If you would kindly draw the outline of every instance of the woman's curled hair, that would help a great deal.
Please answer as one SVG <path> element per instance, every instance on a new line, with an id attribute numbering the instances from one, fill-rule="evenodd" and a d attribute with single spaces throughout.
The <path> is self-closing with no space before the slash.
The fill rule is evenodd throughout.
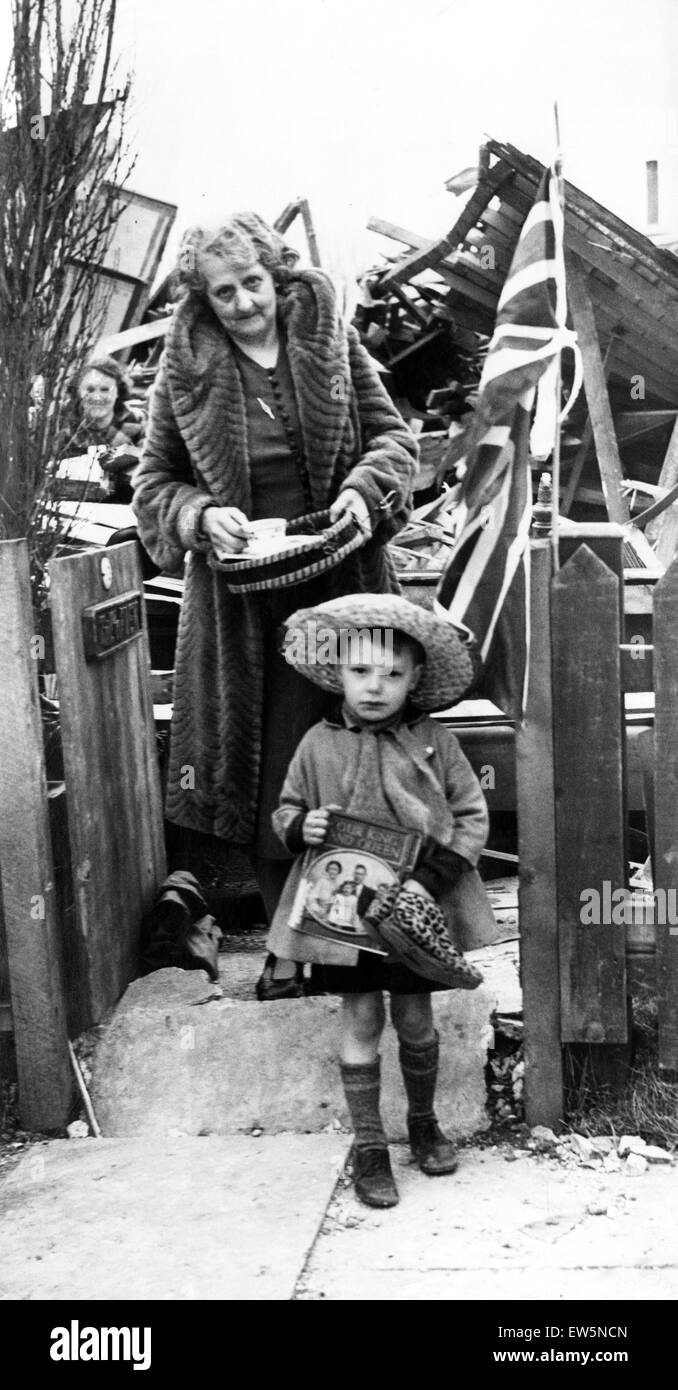
<path id="1" fill-rule="evenodd" d="M 204 294 L 206 286 L 201 260 L 205 254 L 242 264 L 256 260 L 269 271 L 277 287 L 284 286 L 292 269 L 298 260 L 298 253 L 286 243 L 283 237 L 253 211 L 233 214 L 217 231 L 195 226 L 185 231 L 180 244 L 174 276 L 178 298 L 189 292 Z"/>

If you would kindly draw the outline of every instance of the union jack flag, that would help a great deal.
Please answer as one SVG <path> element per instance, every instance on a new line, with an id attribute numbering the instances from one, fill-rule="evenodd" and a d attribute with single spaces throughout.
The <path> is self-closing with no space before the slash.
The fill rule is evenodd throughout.
<path id="1" fill-rule="evenodd" d="M 463 461 L 465 468 L 455 512 L 455 541 L 450 560 L 438 586 L 434 609 L 454 624 L 467 642 L 474 644 L 483 667 L 478 693 L 490 698 L 514 719 L 523 716 L 529 645 L 529 533 L 531 517 L 530 421 L 538 383 L 543 379 L 540 395 L 540 433 L 544 432 L 543 411 L 550 409 L 550 441 L 545 454 L 553 448 L 557 426 L 556 377 L 559 351 L 574 338 L 566 327 L 567 311 L 563 246 L 563 217 L 558 178 L 553 170 L 545 170 L 534 204 L 525 221 L 499 302 L 496 321 L 479 386 L 479 398 Z"/>

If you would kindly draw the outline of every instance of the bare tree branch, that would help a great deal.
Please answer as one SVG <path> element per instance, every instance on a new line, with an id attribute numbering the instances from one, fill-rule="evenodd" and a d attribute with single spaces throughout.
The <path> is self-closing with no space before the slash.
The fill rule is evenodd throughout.
<path id="1" fill-rule="evenodd" d="M 58 528 L 44 522 L 42 504 L 53 486 L 54 469 L 47 467 L 63 449 L 65 383 L 91 350 L 106 306 L 96 268 L 103 263 L 121 208 L 116 189 L 130 176 L 131 164 L 125 152 L 125 113 L 129 92 L 129 78 L 116 89 L 113 48 L 117 0 L 80 0 L 66 20 L 61 0 L 12 0 L 13 52 L 0 99 L 0 497 L 0 536 L 28 535 L 39 573 L 58 538 Z M 42 387 L 43 405 L 31 398 L 38 382 Z"/>

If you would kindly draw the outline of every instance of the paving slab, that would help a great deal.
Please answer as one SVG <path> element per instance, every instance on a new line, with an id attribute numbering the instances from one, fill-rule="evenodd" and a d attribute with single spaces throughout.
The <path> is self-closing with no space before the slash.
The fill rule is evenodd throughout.
<path id="1" fill-rule="evenodd" d="M 398 1208 L 375 1213 L 357 1203 L 350 1187 L 339 1184 L 295 1296 L 301 1300 L 611 1300 L 671 1300 L 678 1297 L 678 1229 L 671 1215 L 678 1200 L 678 1168 L 653 1169 L 639 1176 L 566 1167 L 551 1157 L 523 1157 L 512 1163 L 495 1150 L 463 1150 L 457 1175 L 429 1180 L 410 1163 L 406 1148 L 392 1149 L 393 1169 L 402 1198 Z M 587 1208 L 606 1208 L 606 1214 L 592 1215 Z"/>
<path id="2" fill-rule="evenodd" d="M 178 1138 L 160 1144 L 139 1140 L 52 1141 L 34 1147 L 0 1184 L 0 1300 L 290 1300 L 348 1150 L 348 1137 L 338 1134 L 287 1136 Z"/>

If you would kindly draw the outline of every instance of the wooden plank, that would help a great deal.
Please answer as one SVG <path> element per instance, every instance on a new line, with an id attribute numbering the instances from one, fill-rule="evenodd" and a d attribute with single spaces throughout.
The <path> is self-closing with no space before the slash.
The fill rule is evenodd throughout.
<path id="1" fill-rule="evenodd" d="M 658 560 L 667 567 L 671 564 L 675 556 L 678 543 L 678 504 L 674 503 L 663 512 L 657 523 L 654 536 L 650 530 L 647 537 L 653 540 Z M 668 490 L 678 482 L 678 419 L 676 419 L 659 476 L 659 486 Z"/>
<path id="2" fill-rule="evenodd" d="M 6 935 L 4 927 L 4 919 L 2 909 L 2 898 L 0 889 L 0 1009 L 10 1005 L 10 998 L 9 961 L 7 951 Z"/>
<path id="3" fill-rule="evenodd" d="M 561 975 L 561 1035 L 563 1042 L 618 1043 L 627 1041 L 627 1022 L 624 924 L 614 925 L 604 903 L 612 903 L 612 893 L 626 887 L 624 725 L 619 646 L 621 593 L 618 577 L 588 548 L 582 544 L 553 580 L 551 604 L 558 924 Z M 582 891 L 597 893 L 603 920 L 593 925 L 582 920 Z"/>
<path id="4" fill-rule="evenodd" d="M 620 646 L 620 666 L 622 689 L 625 694 L 633 692 L 640 693 L 653 691 L 653 660 L 654 654 L 652 645 L 636 642 Z"/>
<path id="5" fill-rule="evenodd" d="M 493 325 L 496 306 L 504 277 L 498 272 L 496 285 L 491 289 L 492 273 L 484 271 L 481 267 L 469 269 L 464 263 L 451 254 L 432 267 L 445 283 L 465 298 L 486 310 Z M 368 229 L 392 238 L 421 251 L 428 251 L 437 244 L 417 233 L 375 217 L 371 217 L 368 222 Z M 396 281 L 389 280 L 389 290 L 394 293 Z M 412 279 L 417 272 L 413 271 L 408 278 Z M 403 264 L 399 260 L 396 269 Z"/>
<path id="6" fill-rule="evenodd" d="M 149 677 L 149 657 L 145 614 L 142 634 L 99 660 L 86 660 L 81 616 L 85 606 L 131 591 L 142 591 L 142 577 L 135 542 L 52 561 L 50 566 L 52 622 L 59 693 L 77 929 L 76 944 L 83 1028 L 100 1020 L 136 973 L 137 945 L 141 919 L 165 873 L 162 810 Z M 108 564 L 111 583 L 108 589 L 103 582 Z"/>
<path id="7" fill-rule="evenodd" d="M 431 316 L 426 314 L 417 304 L 413 297 L 410 297 L 402 287 L 398 284 L 394 284 L 391 288 L 391 292 L 400 303 L 406 311 L 406 316 L 411 316 L 425 331 L 430 327 Z"/>
<path id="8" fill-rule="evenodd" d="M 676 620 L 678 597 L 678 560 L 674 560 L 655 588 L 653 617 L 655 680 L 655 888 L 667 895 L 678 891 L 678 818 L 675 813 L 678 802 L 678 728 L 676 717 L 678 702 L 678 627 Z M 656 938 L 658 997 L 658 1055 L 660 1068 L 678 1070 L 678 926 L 672 925 L 669 920 L 665 925 L 657 925 Z"/>
<path id="9" fill-rule="evenodd" d="M 500 208 L 494 209 L 488 206 L 478 219 L 478 227 L 480 231 L 485 233 L 492 242 L 503 248 L 509 262 L 514 252 L 519 236 L 522 223 L 509 216 L 504 216 L 503 203 Z"/>
<path id="10" fill-rule="evenodd" d="M 582 434 L 581 443 L 572 463 L 566 486 L 561 501 L 561 513 L 568 517 L 575 498 L 583 470 L 593 437 L 593 431 L 590 416 L 586 420 Z M 603 362 L 603 370 L 607 379 L 608 366 L 613 340 L 612 337 L 606 347 Z"/>
<path id="11" fill-rule="evenodd" d="M 524 723 L 516 729 L 516 775 L 520 874 L 519 887 L 519 912 L 521 947 L 521 972 L 525 1027 L 525 1108 L 527 1123 L 553 1125 L 563 1118 L 563 1074 L 560 1035 L 560 1003 L 555 844 L 553 738 L 549 585 L 552 565 L 550 540 L 531 543 L 530 617 L 531 641 L 528 695 Z"/>
<path id="12" fill-rule="evenodd" d="M 605 315 L 612 326 L 617 326 L 619 333 L 619 346 L 626 345 L 631 354 L 635 356 L 635 372 L 645 369 L 646 358 L 660 366 L 668 359 L 678 357 L 676 342 L 676 331 L 678 327 L 675 316 L 671 322 L 661 322 L 655 313 L 642 300 L 637 303 L 622 300 L 618 283 L 611 277 L 603 276 L 601 271 L 588 265 L 581 256 L 594 300 L 597 321 L 600 325 L 601 315 Z M 638 351 L 638 344 L 642 345 L 642 353 Z M 629 395 L 629 405 L 633 404 Z"/>
<path id="13" fill-rule="evenodd" d="M 489 231 L 474 227 L 467 234 L 465 246 L 476 248 L 478 253 L 477 260 L 480 261 L 480 256 L 488 250 L 492 252 L 492 268 L 499 278 L 499 284 L 505 278 L 509 271 L 515 247 L 509 250 L 505 242 L 488 234 Z M 482 266 L 486 273 L 490 266 Z"/>
<path id="14" fill-rule="evenodd" d="M 300 205 L 300 210 L 305 230 L 311 263 L 314 267 L 321 267 L 321 262 L 317 239 L 309 204 L 307 199 L 302 199 Z"/>
<path id="15" fill-rule="evenodd" d="M 678 372 L 678 358 L 669 350 L 666 342 L 661 342 L 659 332 L 651 339 L 641 335 L 637 322 L 632 330 L 628 321 L 621 318 L 614 306 L 608 308 L 599 292 L 599 283 L 589 274 L 587 278 L 594 305 L 595 319 L 600 340 L 605 341 L 614 333 L 615 338 L 609 366 L 609 376 L 616 376 L 624 388 L 629 400 L 632 388 L 642 389 L 647 397 L 655 397 L 668 404 L 677 399 L 678 395 L 672 364 L 672 358 Z"/>
<path id="16" fill-rule="evenodd" d="M 282 235 L 285 234 L 295 219 L 300 209 L 300 199 L 296 199 L 289 203 L 275 220 L 273 224 L 274 229 Z"/>
<path id="17" fill-rule="evenodd" d="M 625 443 L 663 428 L 669 424 L 673 425 L 678 417 L 677 409 L 655 410 L 642 408 L 637 410 L 618 412 L 615 418 L 618 440 Z"/>
<path id="18" fill-rule="evenodd" d="M 650 313 L 658 323 L 667 326 L 676 323 L 676 307 L 673 300 L 665 296 L 662 290 L 655 290 L 642 278 L 633 276 L 632 272 L 608 250 L 595 244 L 573 227 L 566 214 L 565 244 L 568 251 L 579 256 L 583 263 L 593 269 L 597 281 L 600 275 L 605 283 L 616 285 L 619 298 L 618 311 L 619 319 L 633 327 L 633 315 L 636 307 Z"/>
<path id="19" fill-rule="evenodd" d="M 433 240 L 382 218 L 370 216 L 367 222 L 367 229 L 390 239 L 395 240 L 411 248 L 424 249 L 434 245 Z"/>
<path id="20" fill-rule="evenodd" d="M 0 681 L 2 692 L 2 718 L 0 722 L 0 875 L 22 1123 L 32 1129 L 60 1128 L 67 1122 L 72 1095 L 61 956 L 49 824 L 42 727 L 37 682 L 37 665 L 31 646 L 34 624 L 31 602 L 28 551 L 24 540 L 0 543 Z"/>
<path id="21" fill-rule="evenodd" d="M 574 323 L 583 357 L 585 390 L 596 448 L 602 485 L 610 520 L 623 524 L 629 520 L 628 502 L 621 494 L 622 472 L 592 303 L 580 262 L 574 257 L 567 257 L 567 276 L 568 294 Z"/>
<path id="22" fill-rule="evenodd" d="M 467 231 L 472 228 L 497 191 L 511 176 L 513 172 L 509 166 L 500 162 L 486 175 L 482 178 L 448 234 L 428 248 L 414 251 L 378 278 L 371 291 L 375 297 L 385 294 L 393 283 L 403 282 L 427 269 L 434 269 L 464 241 Z"/>
<path id="23" fill-rule="evenodd" d="M 275 229 L 282 235 L 287 231 L 298 215 L 302 215 L 311 264 L 317 267 L 321 265 L 316 235 L 309 204 L 307 199 L 299 198 L 288 204 L 273 224 Z"/>
<path id="24" fill-rule="evenodd" d="M 645 814 L 649 856 L 651 864 L 652 880 L 656 883 L 656 842 L 655 819 L 655 736 L 653 728 L 646 728 L 639 731 L 628 743 L 629 752 L 635 754 L 641 785 L 642 801 Z"/>

